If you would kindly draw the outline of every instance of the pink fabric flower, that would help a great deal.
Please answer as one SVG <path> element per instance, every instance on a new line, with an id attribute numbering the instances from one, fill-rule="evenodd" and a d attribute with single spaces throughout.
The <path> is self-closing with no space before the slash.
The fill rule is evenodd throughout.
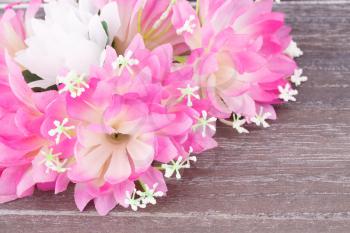
<path id="1" fill-rule="evenodd" d="M 135 36 L 139 34 L 143 37 L 145 44 L 148 49 L 153 49 L 164 44 L 168 44 L 172 45 L 175 54 L 178 55 L 188 51 L 188 47 L 184 42 L 183 36 L 178 34 L 174 26 L 174 20 L 176 20 L 173 10 L 178 4 L 187 4 L 190 8 L 191 6 L 189 2 L 185 0 L 149 0 L 145 1 L 141 0 L 132 0 L 128 1 L 118 0 L 96 0 L 94 1 L 97 6 L 101 7 L 110 2 L 116 2 L 118 5 L 119 13 L 121 20 L 121 26 L 114 41 L 115 49 L 120 53 L 124 53 Z"/>
<path id="2" fill-rule="evenodd" d="M 66 142 L 59 145 L 54 145 L 53 141 L 46 137 L 42 133 L 43 122 L 49 118 L 46 115 L 51 103 L 57 96 L 57 92 L 53 91 L 35 93 L 29 88 L 24 79 L 21 68 L 13 61 L 12 57 L 19 51 L 25 47 L 24 41 L 31 30 L 30 25 L 26 25 L 35 15 L 41 3 L 41 0 L 34 0 L 30 2 L 29 7 L 24 15 L 22 11 L 15 11 L 11 9 L 11 5 L 6 9 L 0 20 L 0 65 L 1 69 L 0 80 L 0 88 L 2 92 L 0 99 L 0 150 L 1 148 L 0 161 L 1 172 L 0 181 L 0 203 L 9 201 L 32 194 L 36 184 L 39 189 L 46 190 L 53 190 L 57 193 L 65 190 L 69 181 L 65 175 L 51 170 L 47 171 L 48 167 L 45 164 L 44 152 L 49 150 L 49 146 L 54 151 L 58 150 L 62 152 L 57 159 L 70 156 L 69 146 Z"/>
<path id="3" fill-rule="evenodd" d="M 272 6 L 272 0 L 266 0 L 255 2 L 249 0 L 239 1 L 213 1 L 201 0 L 199 17 L 193 20 L 197 25 L 200 20 L 201 28 L 197 26 L 193 32 L 186 34 L 186 41 L 193 50 L 192 54 L 188 61 L 188 65 L 195 67 L 195 74 L 197 85 L 201 87 L 200 92 L 203 98 L 207 98 L 212 106 L 211 113 L 221 118 L 228 118 L 233 113 L 242 115 L 250 119 L 258 114 L 261 108 L 265 109 L 264 112 L 269 111 L 271 119 L 275 118 L 275 111 L 268 105 L 280 103 L 279 97 L 278 86 L 285 86 L 288 77 L 292 75 L 296 67 L 295 62 L 283 53 L 291 39 L 289 35 L 290 29 L 284 25 L 284 18 L 282 14 L 271 12 Z M 185 19 L 195 14 L 194 10 L 184 6 L 179 7 L 176 11 L 180 18 Z"/>
<path id="4" fill-rule="evenodd" d="M 28 23 L 35 15 L 41 3 L 41 0 L 33 0 L 29 2 L 29 6 L 25 14 L 23 11 L 19 10 L 14 11 L 12 8 L 13 5 L 22 4 L 20 3 L 14 3 L 7 6 L 5 11 L 1 17 L 0 22 L 0 46 L 1 56 L 4 57 L 5 50 L 12 57 L 19 51 L 25 48 L 25 44 L 24 41 L 28 35 L 31 31 L 31 27 Z"/>
<path id="5" fill-rule="evenodd" d="M 106 55 L 101 68 L 95 67 L 92 71 L 88 88 L 79 98 L 73 98 L 67 94 L 67 105 L 69 118 L 81 122 L 77 128 L 77 143 L 75 149 L 75 158 L 76 162 L 68 173 L 69 178 L 75 182 L 80 189 L 95 190 L 94 195 L 89 196 L 89 200 L 95 199 L 95 205 L 99 212 L 103 214 L 117 204 L 126 205 L 120 198 L 116 198 L 114 189 L 134 180 L 141 180 L 151 187 L 157 183 L 157 189 L 165 193 L 167 188 L 160 172 L 151 167 L 154 160 L 165 164 L 180 156 L 187 157 L 189 148 L 194 148 L 196 153 L 216 146 L 216 142 L 212 138 L 214 132 L 210 132 L 207 136 L 203 138 L 203 143 L 198 143 L 195 137 L 202 134 L 191 129 L 201 115 L 196 109 L 204 109 L 198 102 L 191 108 L 186 106 L 186 102 L 169 100 L 168 96 L 174 91 L 170 86 L 166 87 L 169 78 L 180 80 L 185 71 L 172 72 L 170 69 L 172 61 L 172 48 L 168 45 L 159 47 L 152 51 L 146 49 L 141 36 L 137 35 L 126 50 L 131 56 L 119 57 L 113 49 L 107 48 Z M 123 67 L 117 60 L 124 59 L 133 59 L 133 63 Z M 104 200 L 103 208 L 96 203 L 102 196 Z M 77 203 L 82 209 L 84 205 L 80 203 L 80 198 L 76 197 Z M 147 174 L 152 171 L 152 180 Z M 84 195 L 85 191 L 80 191 L 78 195 Z M 191 75 L 187 75 L 187 79 L 191 79 Z M 128 190 L 130 194 L 133 190 Z"/>
<path id="6" fill-rule="evenodd" d="M 48 169 L 45 165 L 45 159 L 43 156 L 47 152 L 49 147 L 56 151 L 60 151 L 59 159 L 70 156 L 69 144 L 63 143 L 55 146 L 54 141 L 47 138 L 43 135 L 41 129 L 46 119 L 47 121 L 46 112 L 52 102 L 57 96 L 57 92 L 53 91 L 34 93 L 26 84 L 22 75 L 20 67 L 19 68 L 7 54 L 6 59 L 6 65 L 8 69 L 8 80 L 2 80 L 0 87 L 3 91 L 1 97 L 0 108 L 2 113 L 0 120 L 0 146 L 1 150 L 0 165 L 3 169 L 0 179 L 0 196 L 1 202 L 9 201 L 14 199 L 32 194 L 36 183 L 40 189 L 52 189 L 58 192 L 63 191 L 67 187 L 68 181 L 65 175 Z"/>

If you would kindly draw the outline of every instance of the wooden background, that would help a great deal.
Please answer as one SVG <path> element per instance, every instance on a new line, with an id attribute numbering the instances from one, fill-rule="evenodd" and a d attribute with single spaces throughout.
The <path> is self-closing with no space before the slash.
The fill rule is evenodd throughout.
<path id="1" fill-rule="evenodd" d="M 287 14 L 288 22 L 293 26 L 295 38 L 306 54 L 298 61 L 310 80 L 302 86 L 297 103 L 286 105 L 278 109 L 279 119 L 267 130 L 250 128 L 251 134 L 238 136 L 228 127 L 220 125 L 216 138 L 221 146 L 200 156 L 195 168 L 186 171 L 182 181 L 170 180 L 168 197 L 160 200 L 157 205 L 135 213 L 119 207 L 106 217 L 99 217 L 93 207 L 89 206 L 85 212 L 79 213 L 74 205 L 72 189 L 65 193 L 56 196 L 49 193 L 37 193 L 32 197 L 0 205 L 0 233 L 7 233 L 59 233 L 92 232 L 97 233 L 184 232 L 198 233 L 213 232 L 237 232 L 278 233 L 289 232 L 312 233 L 325 232 L 350 233 L 350 46 L 350 1 L 284 1 L 275 8 Z"/>

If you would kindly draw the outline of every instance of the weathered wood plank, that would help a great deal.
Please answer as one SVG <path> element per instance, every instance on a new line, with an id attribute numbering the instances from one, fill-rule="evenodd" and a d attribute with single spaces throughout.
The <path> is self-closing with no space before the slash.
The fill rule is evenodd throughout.
<path id="1" fill-rule="evenodd" d="M 350 4 L 318 4 L 293 2 L 279 4 L 276 8 L 286 12 L 288 21 L 295 28 L 293 33 L 306 55 L 298 60 L 311 80 L 301 88 L 298 102 L 279 107 L 279 120 L 274 122 L 271 128 L 263 130 L 251 126 L 251 134 L 238 136 L 228 127 L 220 125 L 217 138 L 221 147 L 200 155 L 195 168 L 185 172 L 184 180 L 178 181 L 170 180 L 168 197 L 160 200 L 158 205 L 136 213 L 119 208 L 106 217 L 99 218 L 91 205 L 81 215 L 77 212 L 73 200 L 72 189 L 66 193 L 55 196 L 47 193 L 38 193 L 33 197 L 5 204 L 0 206 L 0 232 L 61 232 L 65 231 L 78 232 L 231 232 L 350 232 L 350 95 L 349 91 L 350 81 Z"/>
<path id="2" fill-rule="evenodd" d="M 44 233 L 81 232 L 112 233 L 119 232 L 123 233 L 132 232 L 158 232 L 179 233 L 177 232 L 200 233 L 227 232 L 251 233 L 255 232 L 262 233 L 266 232 L 271 233 L 280 233 L 284 232 L 293 233 L 312 233 L 319 232 L 348 233 L 347 227 L 348 222 L 341 219 L 330 219 L 326 216 L 320 220 L 316 220 L 311 218 L 307 219 L 295 217 L 277 218 L 260 215 L 248 216 L 239 215 L 229 219 L 223 216 L 217 215 L 217 217 L 189 215 L 175 216 L 162 214 L 162 216 L 149 216 L 140 215 L 139 217 L 131 216 L 110 216 L 101 218 L 94 216 L 78 216 L 74 215 L 62 216 L 50 216 L 46 215 L 36 216 L 9 216 L 1 231 L 3 233 L 27 233 L 31 232 Z"/>

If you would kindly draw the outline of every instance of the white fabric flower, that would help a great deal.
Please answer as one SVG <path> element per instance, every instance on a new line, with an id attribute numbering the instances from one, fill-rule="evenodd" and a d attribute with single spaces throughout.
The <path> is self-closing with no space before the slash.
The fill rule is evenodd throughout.
<path id="1" fill-rule="evenodd" d="M 199 86 L 191 87 L 189 83 L 186 88 L 178 88 L 178 89 L 181 93 L 181 95 L 178 101 L 182 101 L 185 98 L 187 98 L 187 105 L 188 107 L 192 107 L 193 106 L 192 97 L 196 99 L 200 99 L 200 96 L 197 94 L 195 93 L 201 88 L 197 87 Z"/>
<path id="2" fill-rule="evenodd" d="M 302 76 L 303 72 L 303 70 L 301 69 L 296 69 L 294 73 L 291 77 L 291 82 L 295 84 L 297 86 L 299 86 L 303 83 L 301 82 L 305 82 L 309 79 L 305 76 Z"/>
<path id="3" fill-rule="evenodd" d="M 190 156 L 193 151 L 193 149 L 191 146 L 189 151 L 186 159 L 185 159 L 181 156 L 178 157 L 177 161 L 172 160 L 170 163 L 171 164 L 162 164 L 161 168 L 165 170 L 165 172 L 164 176 L 167 178 L 168 178 L 172 177 L 175 172 L 176 176 L 176 179 L 181 179 L 180 169 L 187 169 L 191 167 L 191 161 L 195 162 L 197 161 L 197 157 L 195 156 Z"/>
<path id="4" fill-rule="evenodd" d="M 292 101 L 296 101 L 296 99 L 295 97 L 298 93 L 298 91 L 291 88 L 290 84 L 288 83 L 284 86 L 286 87 L 278 86 L 279 93 L 280 91 L 279 98 L 281 99 L 285 101 L 285 102 Z"/>
<path id="5" fill-rule="evenodd" d="M 67 126 L 67 124 L 69 121 L 69 119 L 68 118 L 64 118 L 62 122 L 56 120 L 52 123 L 54 124 L 56 128 L 52 129 L 47 133 L 52 137 L 56 136 L 55 140 L 56 144 L 59 144 L 61 140 L 61 136 L 64 135 L 69 139 L 71 139 L 71 134 L 70 136 L 71 131 L 75 129 L 75 126 L 71 125 L 72 126 Z"/>
<path id="6" fill-rule="evenodd" d="M 134 189 L 131 195 L 129 191 L 126 191 L 126 195 L 125 204 L 129 205 L 133 211 L 137 211 L 139 207 L 140 208 L 145 208 L 146 206 L 147 205 L 141 202 L 141 198 L 136 198 L 137 191 L 138 190 Z"/>
<path id="7" fill-rule="evenodd" d="M 56 84 L 56 79 L 62 68 L 73 70 L 80 74 L 89 73 L 91 65 L 99 65 L 100 56 L 106 45 L 111 43 L 116 35 L 120 25 L 118 6 L 115 1 L 108 4 L 101 9 L 95 7 L 92 0 L 81 0 L 77 4 L 75 0 L 58 0 L 56 1 L 51 1 L 44 6 L 45 14 L 45 19 L 32 19 L 32 34 L 26 41 L 27 48 L 17 53 L 16 60 L 25 68 L 43 78 L 30 86 L 44 88 Z"/>
<path id="8" fill-rule="evenodd" d="M 260 111 L 260 112 L 255 116 L 251 118 L 251 121 L 257 125 L 257 126 L 261 126 L 265 128 L 267 128 L 271 126 L 265 121 L 268 119 L 273 115 L 269 112 L 264 112 L 264 110 L 261 106 Z"/>
<path id="9" fill-rule="evenodd" d="M 140 196 L 141 202 L 142 203 L 146 205 L 150 203 L 150 204 L 155 205 L 156 203 L 156 197 L 161 197 L 165 194 L 164 193 L 160 191 L 156 191 L 158 186 L 158 183 L 155 183 L 152 188 L 149 188 L 147 184 L 145 184 L 143 185 L 144 191 L 137 190 L 139 191 L 135 192 Z"/>
<path id="10" fill-rule="evenodd" d="M 246 119 L 242 118 L 241 115 L 237 114 L 236 116 L 234 113 L 233 118 L 232 127 L 240 134 L 245 133 L 249 133 L 249 131 L 243 127 L 246 123 L 247 122 Z"/>
<path id="11" fill-rule="evenodd" d="M 290 57 L 293 58 L 299 57 L 303 55 L 303 51 L 298 47 L 296 42 L 295 41 L 291 41 L 289 45 L 285 51 L 283 52 L 286 54 Z"/>
<path id="12" fill-rule="evenodd" d="M 202 136 L 205 137 L 207 136 L 207 128 L 215 132 L 216 130 L 215 124 L 218 118 L 212 117 L 208 119 L 208 114 L 206 111 L 202 111 L 202 117 L 197 119 L 197 125 L 196 123 L 193 127 L 194 130 L 196 130 L 200 128 L 202 129 Z"/>

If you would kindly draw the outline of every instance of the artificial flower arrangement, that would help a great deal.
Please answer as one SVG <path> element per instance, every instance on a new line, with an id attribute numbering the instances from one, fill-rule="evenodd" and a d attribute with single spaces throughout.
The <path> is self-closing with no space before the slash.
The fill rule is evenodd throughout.
<path id="1" fill-rule="evenodd" d="M 214 137 L 217 120 L 229 125 L 239 133 L 248 133 L 245 124 L 255 124 L 262 127 L 269 127 L 268 120 L 277 119 L 273 105 L 295 100 L 295 96 L 298 92 L 294 89 L 307 79 L 298 68 L 293 58 L 303 54 L 289 34 L 291 29 L 285 25 L 283 13 L 272 12 L 273 0 L 198 0 L 195 8 L 185 0 L 54 0 L 43 3 L 39 0 L 32 0 L 24 10 L 13 9 L 22 3 L 10 4 L 5 10 L 0 21 L 0 120 L 0 203 L 32 195 L 35 188 L 46 191 L 53 190 L 56 194 L 65 191 L 70 182 L 75 185 L 75 203 L 81 211 L 92 200 L 99 214 L 105 215 L 118 204 L 136 210 L 156 203 L 156 198 L 163 196 L 167 193 L 165 178 L 181 178 L 180 170 L 189 168 L 196 159 L 194 155 L 218 146 Z M 45 17 L 37 17 L 37 12 L 43 9 Z"/>

